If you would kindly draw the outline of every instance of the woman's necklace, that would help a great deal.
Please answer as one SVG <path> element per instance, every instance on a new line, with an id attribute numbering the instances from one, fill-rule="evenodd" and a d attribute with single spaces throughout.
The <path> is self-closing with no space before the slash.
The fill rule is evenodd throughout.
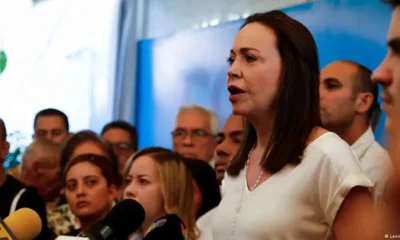
<path id="1" fill-rule="evenodd" d="M 233 223 L 232 222 L 231 240 L 234 240 L 235 233 L 236 227 L 236 221 L 239 213 L 241 209 L 242 205 L 243 196 L 245 191 L 245 187 L 247 187 L 247 175 L 248 167 L 250 160 L 251 154 L 254 149 L 256 145 L 257 144 L 255 144 L 250 151 L 248 155 L 248 158 L 246 162 L 244 172 L 245 170 L 245 182 L 243 185 L 241 194 L 238 206 L 236 208 L 236 214 Z M 250 193 L 258 186 L 264 173 L 263 169 L 262 169 L 254 185 L 249 189 Z"/>

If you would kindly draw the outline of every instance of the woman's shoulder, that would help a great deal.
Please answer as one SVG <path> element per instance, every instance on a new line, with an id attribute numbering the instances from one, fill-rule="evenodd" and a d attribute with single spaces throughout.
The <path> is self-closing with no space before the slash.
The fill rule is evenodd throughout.
<path id="1" fill-rule="evenodd" d="M 160 218 L 151 225 L 147 231 L 147 235 L 146 233 L 144 240 L 157 239 L 167 239 L 176 240 L 180 239 L 184 240 L 189 239 L 188 237 L 188 233 L 185 225 L 182 221 L 177 215 L 173 214 L 169 215 L 167 215 Z"/>
<path id="2" fill-rule="evenodd" d="M 305 157 L 313 156 L 316 157 L 318 156 L 327 160 L 342 161 L 348 161 L 349 158 L 356 160 L 357 159 L 355 154 L 349 145 L 343 140 L 339 136 L 332 132 L 326 132 L 315 139 L 309 144 L 305 150 Z"/>
<path id="3" fill-rule="evenodd" d="M 331 132 L 327 132 L 317 138 L 309 144 L 304 153 L 302 164 L 306 165 L 308 169 L 315 169 L 320 174 L 325 171 L 339 177 L 343 179 L 350 176 L 356 176 L 360 179 L 365 179 L 360 163 L 356 155 L 350 146 L 336 134 Z"/>

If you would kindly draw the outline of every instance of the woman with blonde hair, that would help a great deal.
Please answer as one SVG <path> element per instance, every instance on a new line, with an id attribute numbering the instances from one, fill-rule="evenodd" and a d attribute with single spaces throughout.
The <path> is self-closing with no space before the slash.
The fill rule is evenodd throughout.
<path id="1" fill-rule="evenodd" d="M 137 201 L 144 207 L 146 215 L 142 228 L 145 240 L 156 239 L 182 240 L 185 239 L 196 240 L 195 227 L 195 218 L 193 194 L 193 186 L 190 173 L 185 165 L 183 157 L 176 153 L 166 149 L 160 148 L 146 148 L 137 152 L 128 160 L 124 174 L 125 187 L 124 196 L 125 199 L 129 198 Z"/>

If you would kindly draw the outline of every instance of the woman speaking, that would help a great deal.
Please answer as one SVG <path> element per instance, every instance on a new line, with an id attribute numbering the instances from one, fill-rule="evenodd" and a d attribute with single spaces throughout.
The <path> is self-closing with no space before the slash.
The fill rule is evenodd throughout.
<path id="1" fill-rule="evenodd" d="M 373 213 L 373 202 L 368 190 L 372 185 L 361 169 L 350 147 L 336 135 L 321 128 L 319 108 L 319 62 L 316 44 L 308 28 L 278 10 L 249 16 L 235 38 L 228 60 L 230 65 L 227 82 L 233 113 L 247 118 L 243 142 L 237 155 L 229 164 L 223 186 L 224 196 L 214 216 L 212 230 L 214 239 L 245 239 L 315 240 L 331 239 L 334 235 L 338 240 L 370 239 L 373 228 L 367 227 Z"/>

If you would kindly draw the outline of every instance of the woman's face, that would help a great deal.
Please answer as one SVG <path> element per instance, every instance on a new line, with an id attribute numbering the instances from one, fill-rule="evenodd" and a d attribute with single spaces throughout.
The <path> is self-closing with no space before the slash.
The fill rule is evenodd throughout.
<path id="1" fill-rule="evenodd" d="M 71 159 L 75 158 L 77 156 L 90 153 L 105 156 L 107 156 L 107 153 L 96 143 L 92 141 L 87 141 L 79 144 L 74 150 L 71 157 L 69 158 Z"/>
<path id="2" fill-rule="evenodd" d="M 133 163 L 129 171 L 127 178 L 125 179 L 126 183 L 126 187 L 124 193 L 124 199 L 133 199 L 137 201 L 142 205 L 145 210 L 145 222 L 150 223 L 165 215 L 166 213 L 164 206 L 164 199 L 163 195 L 161 191 L 161 187 L 160 178 L 156 163 L 151 157 L 147 156 L 141 156 L 136 159 Z"/>
<path id="3" fill-rule="evenodd" d="M 231 101 L 233 113 L 246 116 L 255 116 L 272 110 L 275 99 L 277 94 L 279 81 L 282 69 L 282 63 L 280 55 L 277 48 L 277 41 L 276 36 L 272 29 L 259 23 L 250 23 L 240 30 L 235 39 L 228 61 L 230 65 L 228 72 L 228 89 L 230 92 L 229 100 Z"/>
<path id="4" fill-rule="evenodd" d="M 104 217 L 111 208 L 113 200 L 115 199 L 117 192 L 117 188 L 113 185 L 108 186 L 106 178 L 103 176 L 99 167 L 89 162 L 81 162 L 71 166 L 66 175 L 66 197 L 72 212 L 79 218 L 96 217 L 100 218 Z"/>

